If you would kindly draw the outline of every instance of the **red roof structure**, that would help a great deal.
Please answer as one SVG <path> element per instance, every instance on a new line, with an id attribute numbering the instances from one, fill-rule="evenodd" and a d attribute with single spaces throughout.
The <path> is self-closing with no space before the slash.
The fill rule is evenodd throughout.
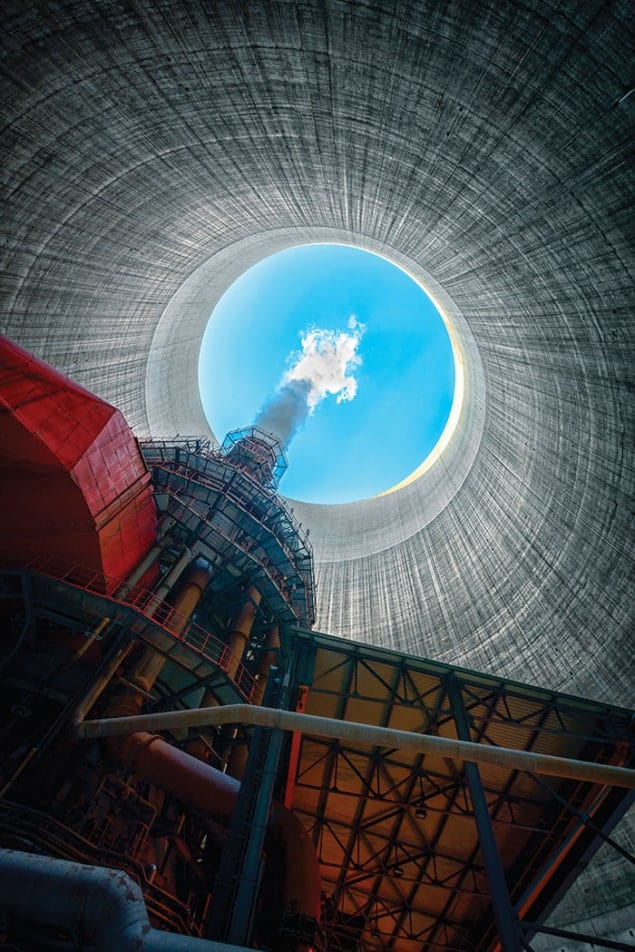
<path id="1" fill-rule="evenodd" d="M 113 579 L 125 579 L 156 541 L 156 517 L 149 475 L 132 431 L 119 411 L 0 334 L 0 559 L 23 564 L 49 555 L 104 575 L 104 591 L 108 591 Z"/>

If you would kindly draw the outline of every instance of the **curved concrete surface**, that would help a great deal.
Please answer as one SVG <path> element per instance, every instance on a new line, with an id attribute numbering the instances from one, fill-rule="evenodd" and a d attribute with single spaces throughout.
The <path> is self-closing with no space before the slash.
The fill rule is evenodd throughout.
<path id="1" fill-rule="evenodd" d="M 633 130 L 629 54 L 633 25 L 627 0 L 401 2 L 312 0 L 229 3 L 66 0 L 43 7 L 11 0 L 4 6 L 2 172 L 4 184 L 2 330 L 119 407 L 140 434 L 164 436 L 204 431 L 195 371 L 205 317 L 224 288 L 249 265 L 280 248 L 328 237 L 382 252 L 421 277 L 449 314 L 467 358 L 466 408 L 453 441 L 439 463 L 414 484 L 381 500 L 341 507 L 297 506 L 315 542 L 318 559 L 318 628 L 617 703 L 632 703 L 632 547 L 627 497 L 633 486 L 632 421 L 627 394 L 632 375 L 633 178 L 627 159 Z M 594 918 L 593 898 L 586 898 L 585 919 Z"/>

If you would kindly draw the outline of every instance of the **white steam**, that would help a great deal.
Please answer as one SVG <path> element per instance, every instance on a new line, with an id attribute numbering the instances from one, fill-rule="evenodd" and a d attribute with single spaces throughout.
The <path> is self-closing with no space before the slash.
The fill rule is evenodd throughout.
<path id="1" fill-rule="evenodd" d="M 357 395 L 357 382 L 353 372 L 362 364 L 358 349 L 366 327 L 351 316 L 347 323 L 348 330 L 339 332 L 316 328 L 311 328 L 300 335 L 301 349 L 291 354 L 289 358 L 291 365 L 284 375 L 274 399 L 261 410 L 255 422 L 257 426 L 277 436 L 286 447 L 297 430 L 320 402 L 330 395 L 335 396 L 338 403 L 350 401 Z"/>
<path id="2" fill-rule="evenodd" d="M 348 321 L 348 332 L 339 332 L 313 328 L 301 334 L 301 350 L 292 354 L 290 358 L 292 365 L 283 377 L 282 386 L 292 381 L 307 381 L 310 385 L 307 401 L 310 413 L 327 395 L 335 395 L 338 403 L 352 400 L 357 392 L 357 380 L 352 374 L 355 369 L 361 365 L 362 360 L 357 351 L 365 329 L 352 315 Z"/>

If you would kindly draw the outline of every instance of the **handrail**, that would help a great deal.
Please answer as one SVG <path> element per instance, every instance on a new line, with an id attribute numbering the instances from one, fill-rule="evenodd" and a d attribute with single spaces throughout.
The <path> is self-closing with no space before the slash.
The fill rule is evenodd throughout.
<path id="1" fill-rule="evenodd" d="M 194 921 L 191 913 L 187 906 L 155 882 L 148 879 L 146 869 L 141 861 L 123 853 L 100 846 L 49 814 L 3 798 L 0 802 L 0 845 L 6 846 L 16 842 L 13 837 L 18 836 L 38 851 L 55 857 L 85 864 L 99 862 L 102 866 L 124 871 L 142 887 L 150 912 L 177 931 L 192 933 Z"/>
<path id="2" fill-rule="evenodd" d="M 175 471 L 161 464 L 154 463 L 155 468 L 165 473 L 165 481 L 161 481 L 160 486 L 180 507 L 200 519 L 200 513 L 179 496 L 170 485 L 170 478 L 174 477 L 185 482 L 191 481 L 203 486 L 208 490 L 224 497 L 243 517 L 259 528 L 251 537 L 257 540 L 263 531 L 275 539 L 280 552 L 300 580 L 303 591 L 304 612 L 308 620 L 314 617 L 313 580 L 313 556 L 312 549 L 304 544 L 296 550 L 288 543 L 288 535 L 297 535 L 298 531 L 292 522 L 289 523 L 289 533 L 285 534 L 281 525 L 267 518 L 268 513 L 258 514 L 253 506 L 246 505 L 244 496 L 228 491 L 229 483 L 224 491 L 207 485 L 207 481 L 197 470 L 190 474 Z M 219 535 L 242 553 L 253 559 L 259 567 L 263 567 L 262 559 L 253 548 L 247 549 L 238 541 L 243 532 L 239 531 L 234 534 L 224 532 L 218 524 L 211 521 L 207 523 Z M 271 581 L 295 614 L 292 601 L 282 593 L 280 581 L 270 576 Z M 282 509 L 277 499 L 267 500 L 277 511 Z M 240 529 L 239 524 L 233 517 L 228 516 L 235 528 Z M 279 559 L 273 564 L 283 579 L 279 567 L 281 563 Z M 308 566 L 300 564 L 308 560 Z M 262 542 L 257 548 L 263 550 Z M 227 514 L 224 508 L 222 513 Z"/>
<path id="3" fill-rule="evenodd" d="M 164 473 L 166 477 L 174 476 L 186 480 L 193 480 L 216 493 L 222 493 L 247 516 L 257 522 L 267 531 L 274 535 L 283 552 L 302 579 L 306 592 L 306 610 L 308 618 L 314 619 L 313 590 L 313 552 L 308 533 L 296 519 L 287 501 L 276 492 L 263 486 L 252 478 L 249 473 L 229 465 L 222 453 L 209 450 L 196 452 L 188 441 L 157 441 L 147 440 L 140 444 L 148 466 Z M 274 519 L 258 517 L 249 507 L 245 507 L 246 499 L 252 500 L 257 497 L 264 499 L 269 507 L 268 516 L 275 510 L 276 515 Z M 227 469 L 234 474 L 231 478 L 222 480 L 218 484 L 210 478 L 210 467 Z M 176 449 L 184 449 L 186 459 L 175 457 Z M 247 486 L 240 486 L 240 478 L 247 480 Z M 295 542 L 295 546 L 289 543 L 290 535 Z M 255 498 L 253 492 L 254 486 L 258 489 Z M 233 476 L 240 477 L 236 485 Z M 190 465 L 192 461 L 203 465 Z M 299 567 L 306 562 L 309 566 Z M 285 522 L 289 531 L 285 530 Z"/>
<path id="4" fill-rule="evenodd" d="M 0 565 L 0 570 L 29 571 L 65 584 L 73 588 L 93 594 L 110 602 L 132 610 L 228 674 L 232 665 L 236 665 L 236 675 L 232 680 L 239 693 L 245 700 L 249 700 L 253 693 L 255 681 L 252 675 L 236 657 L 230 646 L 214 635 L 176 610 L 169 603 L 157 599 L 156 593 L 137 585 L 131 586 L 125 581 L 79 566 L 74 566 L 54 556 L 29 562 L 21 566 Z M 106 594 L 106 588 L 114 590 L 114 594 Z"/>

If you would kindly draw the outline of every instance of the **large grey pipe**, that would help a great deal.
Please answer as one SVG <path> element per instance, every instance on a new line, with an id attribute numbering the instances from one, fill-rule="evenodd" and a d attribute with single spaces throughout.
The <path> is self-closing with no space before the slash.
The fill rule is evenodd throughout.
<path id="1" fill-rule="evenodd" d="M 98 952 L 223 952 L 251 952 L 246 948 L 156 930 L 151 927 L 140 887 L 126 874 L 119 870 L 90 866 L 44 856 L 0 848 L 0 910 L 26 920 L 59 927 L 68 927 L 79 924 L 83 929 L 94 933 Z"/>

